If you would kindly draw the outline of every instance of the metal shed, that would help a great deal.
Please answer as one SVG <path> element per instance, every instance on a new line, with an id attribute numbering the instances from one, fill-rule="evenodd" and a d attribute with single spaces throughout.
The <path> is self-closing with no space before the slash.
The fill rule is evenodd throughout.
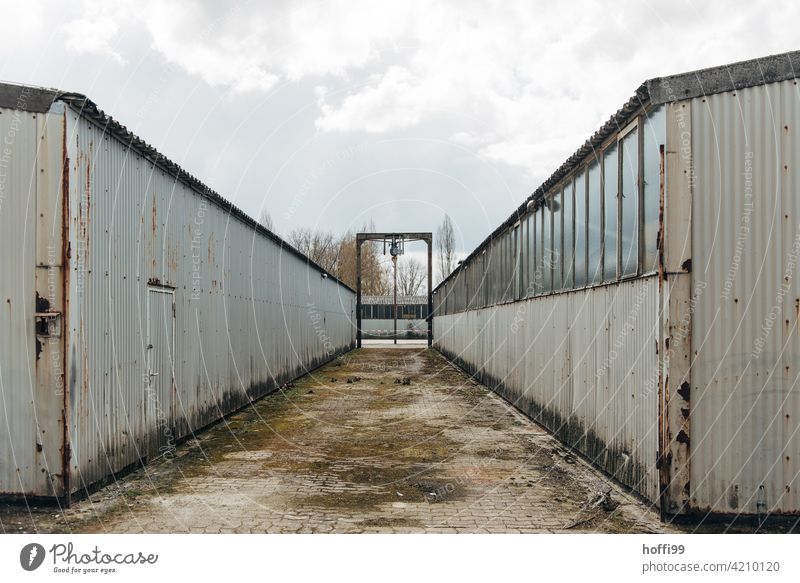
<path id="1" fill-rule="evenodd" d="M 503 223 L 434 291 L 435 346 L 624 484 L 660 506 L 664 515 L 700 513 L 737 514 L 800 514 L 800 335 L 800 282 L 796 273 L 800 246 L 800 94 L 798 87 L 800 52 L 793 52 L 649 81 Z"/>
<path id="2" fill-rule="evenodd" d="M 0 347 L 0 495 L 68 498 L 74 493 L 99 482 L 128 467 L 171 451 L 176 442 L 355 345 L 355 292 L 109 117 L 84 95 L 0 83 L 0 252 L 2 256 Z"/>

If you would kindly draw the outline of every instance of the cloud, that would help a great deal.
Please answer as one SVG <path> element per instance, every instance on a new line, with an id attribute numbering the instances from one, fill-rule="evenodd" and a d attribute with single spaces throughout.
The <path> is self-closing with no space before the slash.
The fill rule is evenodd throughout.
<path id="1" fill-rule="evenodd" d="M 779 10 L 764 2 L 647 3 L 627 1 L 610 6 L 591 2 L 535 5 L 529 2 L 491 2 L 444 0 L 439 2 L 346 0 L 304 2 L 244 3 L 230 7 L 190 0 L 164 3 L 147 0 L 126 0 L 104 4 L 101 11 L 88 4 L 80 15 L 65 28 L 68 48 L 75 52 L 104 54 L 119 63 L 125 59 L 113 45 L 119 31 L 139 27 L 149 36 L 152 49 L 171 65 L 212 85 L 229 88 L 233 92 L 269 91 L 281 83 L 312 79 L 317 86 L 317 129 L 323 132 L 387 134 L 420 128 L 474 149 L 483 159 L 524 169 L 532 176 L 543 177 L 544 168 L 552 170 L 622 104 L 645 78 L 791 49 L 781 35 L 762 35 L 759 30 L 784 30 L 783 23 L 797 20 L 800 6 L 788 2 Z"/>
<path id="2" fill-rule="evenodd" d="M 118 29 L 114 22 L 102 19 L 79 19 L 70 23 L 66 30 L 67 35 L 66 42 L 66 48 L 80 54 L 101 54 L 109 57 L 119 64 L 124 64 L 125 60 L 117 51 L 112 48 L 110 42 L 115 36 Z"/>

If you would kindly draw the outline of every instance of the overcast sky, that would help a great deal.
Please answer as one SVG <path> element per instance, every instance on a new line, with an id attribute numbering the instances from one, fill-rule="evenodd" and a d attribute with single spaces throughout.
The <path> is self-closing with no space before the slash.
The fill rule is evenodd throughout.
<path id="1" fill-rule="evenodd" d="M 253 216 L 266 206 L 280 234 L 302 225 L 340 232 L 372 219 L 379 230 L 434 230 L 446 210 L 455 221 L 459 250 L 468 252 L 490 232 L 648 78 L 799 49 L 800 2 L 776 2 L 478 2 L 349 1 L 336 2 L 246 2 L 226 7 L 214 1 L 24 2 L 2 2 L 0 79 L 85 93 L 119 121 Z"/>

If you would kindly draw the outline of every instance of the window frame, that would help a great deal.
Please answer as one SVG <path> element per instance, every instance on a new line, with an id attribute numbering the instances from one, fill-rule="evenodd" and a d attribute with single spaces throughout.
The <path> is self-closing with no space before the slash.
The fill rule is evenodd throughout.
<path id="1" fill-rule="evenodd" d="M 642 251 L 641 245 L 643 224 L 642 223 L 643 199 L 641 174 L 642 162 L 642 133 L 640 126 L 641 113 L 621 130 L 616 137 L 615 141 L 617 145 L 617 229 L 617 268 L 615 281 L 619 282 L 636 278 L 641 275 Z M 637 131 L 637 173 L 635 190 L 637 209 L 637 222 L 636 226 L 637 248 L 636 270 L 632 273 L 623 274 L 622 254 L 623 250 L 622 240 L 623 218 L 623 206 L 620 196 L 623 187 L 625 150 L 622 143 L 632 132 Z"/>

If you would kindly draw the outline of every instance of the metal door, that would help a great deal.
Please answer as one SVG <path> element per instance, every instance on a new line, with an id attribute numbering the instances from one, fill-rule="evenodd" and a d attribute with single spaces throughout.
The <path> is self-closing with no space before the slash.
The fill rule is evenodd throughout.
<path id="1" fill-rule="evenodd" d="M 150 438 L 150 450 L 152 458 L 173 452 L 175 444 L 174 427 L 174 340 L 175 316 L 174 291 L 168 288 L 150 287 L 148 291 L 147 344 L 147 373 L 146 394 L 147 427 Z"/>

